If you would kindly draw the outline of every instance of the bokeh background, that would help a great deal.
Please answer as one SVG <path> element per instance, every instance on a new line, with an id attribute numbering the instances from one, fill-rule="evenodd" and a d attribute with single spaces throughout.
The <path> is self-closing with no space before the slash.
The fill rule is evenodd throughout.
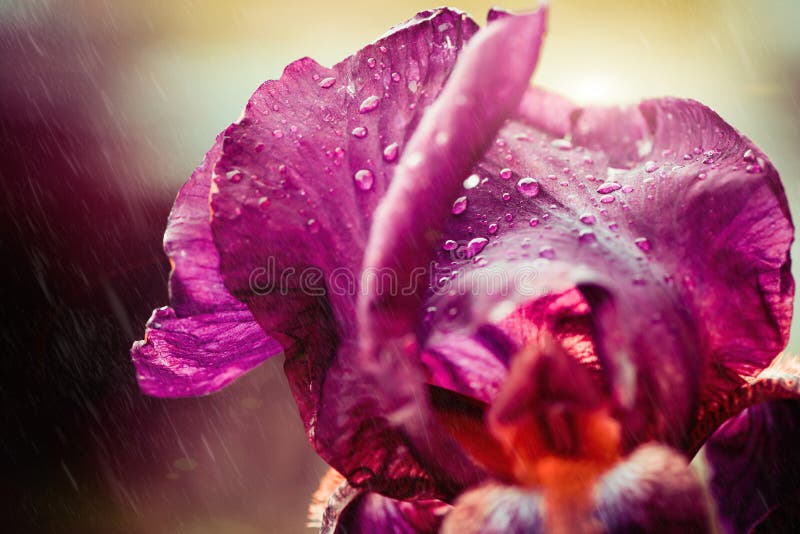
<path id="1" fill-rule="evenodd" d="M 325 468 L 308 446 L 277 357 L 218 395 L 189 400 L 153 400 L 138 393 L 127 351 L 153 307 L 166 303 L 167 264 L 159 245 L 171 201 L 218 132 L 236 119 L 250 94 L 264 80 L 278 77 L 286 64 L 307 54 L 325 65 L 334 63 L 422 9 L 437 5 L 428 1 L 108 0 L 0 0 L 0 242 L 1 250 L 0 363 L 0 531 L 9 532 L 156 533 L 303 533 L 307 500 Z M 552 0 L 549 34 L 535 81 L 584 102 L 632 101 L 648 96 L 676 95 L 699 99 L 751 137 L 780 169 L 794 212 L 800 214 L 800 31 L 800 3 L 795 0 L 666 0 L 660 1 Z M 482 21 L 489 2 L 453 1 Z M 503 7 L 523 9 L 534 3 L 514 0 Z M 796 327 L 790 349 L 800 350 Z"/>

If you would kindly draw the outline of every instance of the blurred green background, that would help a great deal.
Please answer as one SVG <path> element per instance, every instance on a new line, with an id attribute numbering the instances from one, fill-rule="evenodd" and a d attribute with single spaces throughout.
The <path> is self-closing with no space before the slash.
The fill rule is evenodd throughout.
<path id="1" fill-rule="evenodd" d="M 325 467 L 307 444 L 277 358 L 222 393 L 198 400 L 163 401 L 142 398 L 136 390 L 126 348 L 140 333 L 149 310 L 164 303 L 165 261 L 158 248 L 169 203 L 220 131 L 236 118 L 259 83 L 279 76 L 289 62 L 307 55 L 329 66 L 433 3 L 421 1 L 328 2 L 324 1 L 189 0 L 91 1 L 0 0 L 0 35 L 3 208 L 3 242 L 15 252 L 4 278 L 23 290 L 4 289 L 3 299 L 28 311 L 25 321 L 8 311 L 3 334 L 10 347 L 4 369 L 4 411 L 3 453 L 10 464 L 1 490 L 9 524 L 26 524 L 25 532 L 222 533 L 305 533 L 305 505 Z M 755 141 L 780 171 L 795 214 L 800 213 L 800 31 L 800 3 L 795 0 L 666 0 L 660 1 L 552 0 L 548 37 L 534 82 L 584 102 L 623 102 L 664 95 L 691 97 L 708 105 Z M 489 2 L 458 0 L 452 4 L 483 22 Z M 516 0 L 502 4 L 507 9 L 528 9 L 533 3 Z M 789 348 L 800 350 L 796 328 Z"/>

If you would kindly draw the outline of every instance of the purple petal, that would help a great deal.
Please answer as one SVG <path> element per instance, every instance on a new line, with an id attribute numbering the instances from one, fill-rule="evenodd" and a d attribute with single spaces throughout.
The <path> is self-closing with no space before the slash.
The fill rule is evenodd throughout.
<path id="1" fill-rule="evenodd" d="M 556 530 L 566 532 L 707 532 L 710 524 L 709 506 L 699 479 L 679 453 L 663 446 L 648 444 L 640 447 L 596 481 L 586 481 L 594 487 L 584 498 L 573 496 L 565 507 L 555 490 L 545 487 L 536 489 L 488 484 L 469 491 L 460 496 L 447 516 L 442 528 L 442 534 L 459 533 L 540 533 Z"/>
<path id="2" fill-rule="evenodd" d="M 281 352 L 280 344 L 265 335 L 244 305 L 232 297 L 224 287 L 219 272 L 219 257 L 211 236 L 208 200 L 211 177 L 210 169 L 220 152 L 222 142 L 220 138 L 180 192 L 170 215 L 164 241 L 164 248 L 173 266 L 170 278 L 170 293 L 171 307 L 155 310 L 147 326 L 144 340 L 136 342 L 132 348 L 132 357 L 137 369 L 137 377 L 143 391 L 154 396 L 169 397 L 209 394 L 223 387 L 267 358 Z"/>
<path id="3" fill-rule="evenodd" d="M 800 392 L 797 387 L 800 382 L 797 357 L 785 355 L 780 358 L 743 391 L 732 395 L 730 403 L 736 407 L 730 411 L 733 416 L 710 438 L 701 452 L 712 470 L 711 488 L 717 504 L 721 522 L 727 532 L 749 532 L 752 527 L 763 521 L 800 492 L 800 456 L 796 450 L 800 441 Z M 747 404 L 754 404 L 739 414 L 737 409 Z"/>
<path id="4" fill-rule="evenodd" d="M 545 532 L 544 503 L 540 491 L 518 487 L 488 484 L 464 493 L 456 502 L 453 509 L 447 516 L 442 527 L 441 534 L 535 534 Z"/>
<path id="5" fill-rule="evenodd" d="M 252 97 L 241 120 L 225 131 L 222 153 L 215 167 L 215 192 L 211 193 L 212 224 L 226 287 L 251 310 L 264 330 L 282 342 L 287 354 L 286 372 L 311 440 L 318 452 L 354 484 L 371 486 L 396 496 L 436 494 L 444 490 L 431 479 L 438 477 L 434 470 L 424 471 L 412 457 L 405 437 L 392 428 L 374 394 L 376 387 L 358 361 L 355 298 L 373 212 L 394 174 L 396 151 L 402 153 L 422 115 L 441 91 L 465 42 L 478 28 L 464 14 L 444 9 L 423 13 L 329 70 L 306 58 L 288 66 L 280 80 L 265 83 Z M 399 370 L 409 374 L 409 391 L 396 391 L 398 402 L 412 402 L 422 383 L 413 370 Z M 293 269 L 294 277 L 281 278 Z"/>
<path id="6" fill-rule="evenodd" d="M 455 332 L 467 337 L 486 324 L 499 325 L 505 315 L 546 295 L 560 295 L 578 288 L 590 308 L 593 330 L 589 339 L 606 371 L 634 443 L 652 437 L 684 445 L 703 383 L 703 403 L 712 402 L 766 365 L 785 344 L 790 321 L 793 284 L 789 270 L 789 250 L 793 229 L 776 171 L 753 145 L 706 107 L 691 101 L 667 99 L 643 102 L 638 108 L 591 108 L 572 112 L 572 138 L 560 139 L 529 126 L 537 121 L 509 122 L 480 162 L 467 172 L 489 179 L 464 193 L 468 207 L 463 214 L 449 217 L 442 239 L 464 244 L 479 236 L 489 239 L 478 260 L 440 249 L 436 271 L 453 276 L 452 286 L 468 288 L 461 292 L 432 291 L 425 304 L 424 335 L 439 347 Z M 557 339 L 565 317 L 547 313 L 527 327 L 555 331 Z M 521 195 L 515 188 L 518 179 L 533 177 L 539 185 L 536 196 Z M 748 148 L 761 158 L 758 171 L 744 166 L 743 156 Z M 725 369 L 734 380 L 722 382 L 711 369 Z M 614 184 L 605 195 L 596 191 L 605 182 Z M 506 181 L 499 174 L 508 167 L 514 175 Z"/>
<path id="7" fill-rule="evenodd" d="M 392 532 L 413 534 L 418 533 L 437 533 L 444 515 L 451 506 L 439 500 L 401 501 L 389 498 L 382 495 L 354 488 L 337 472 L 330 470 L 322 479 L 319 487 L 312 497 L 309 512 L 308 527 L 319 527 L 321 534 L 368 532 Z"/>
<path id="8" fill-rule="evenodd" d="M 343 510 L 337 521 L 335 533 L 344 534 L 362 532 L 366 533 L 390 532 L 398 534 L 434 534 L 438 532 L 442 519 L 450 506 L 440 501 L 431 500 L 427 501 L 401 501 L 389 498 L 376 493 L 365 493 L 360 496 Z"/>
<path id="9" fill-rule="evenodd" d="M 165 307 L 154 311 L 147 325 L 145 340 L 136 342 L 132 349 L 140 387 L 145 393 L 160 397 L 178 397 L 202 395 L 219 390 L 269 357 L 281 353 L 282 349 L 278 342 L 266 336 L 247 309 L 226 311 L 182 317 L 178 317 L 174 309 Z"/>
<path id="10" fill-rule="evenodd" d="M 440 96 L 428 110 L 411 138 L 398 167 L 396 177 L 376 213 L 364 259 L 366 269 L 391 269 L 398 275 L 403 286 L 412 281 L 416 267 L 431 258 L 441 228 L 446 218 L 452 214 L 459 216 L 464 210 L 451 208 L 454 197 L 458 197 L 462 182 L 503 123 L 516 109 L 534 71 L 544 33 L 546 10 L 542 9 L 535 13 L 497 18 L 483 30 L 465 50 Z M 369 352 L 371 344 L 378 347 L 382 339 L 404 334 L 410 330 L 425 287 L 420 285 L 410 295 L 380 294 L 374 284 L 367 287 L 359 309 L 362 342 Z M 417 209 L 421 202 L 425 209 Z"/>
<path id="11" fill-rule="evenodd" d="M 708 532 L 711 523 L 709 505 L 698 477 L 688 465 L 686 459 L 676 451 L 654 444 L 647 444 L 640 447 L 616 467 L 603 476 L 595 488 L 596 516 L 608 532 Z"/>

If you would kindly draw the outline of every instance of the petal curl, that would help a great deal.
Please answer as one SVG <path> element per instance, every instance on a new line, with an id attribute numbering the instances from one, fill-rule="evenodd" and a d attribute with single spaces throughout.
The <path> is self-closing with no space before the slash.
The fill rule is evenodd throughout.
<path id="1" fill-rule="evenodd" d="M 209 222 L 210 214 L 208 202 L 212 167 L 221 150 L 221 137 L 179 193 L 171 212 L 164 239 L 164 249 L 171 262 L 170 289 L 171 306 L 155 310 L 147 326 L 144 340 L 135 342 L 131 350 L 140 386 L 144 392 L 154 396 L 171 397 L 201 395 L 217 391 L 269 357 L 281 353 L 282 349 L 276 341 L 265 335 L 245 306 L 230 295 L 224 286 L 219 271 L 219 255 L 213 243 Z"/>

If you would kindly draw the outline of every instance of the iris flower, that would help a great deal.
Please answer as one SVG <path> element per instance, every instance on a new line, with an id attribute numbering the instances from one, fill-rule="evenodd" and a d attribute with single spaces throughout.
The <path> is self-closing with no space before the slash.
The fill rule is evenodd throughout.
<path id="1" fill-rule="evenodd" d="M 258 87 L 238 121 L 223 131 L 177 197 L 165 235 L 165 250 L 172 264 L 170 305 L 156 310 L 132 353 L 142 391 L 161 397 L 204 395 L 220 389 L 270 356 L 285 353 L 285 370 L 311 445 L 332 468 L 317 494 L 322 532 L 625 532 L 748 531 L 793 495 L 789 474 L 796 431 L 797 362 L 781 352 L 787 343 L 794 289 L 788 253 L 794 230 L 779 175 L 760 150 L 706 106 L 691 100 L 661 98 L 626 107 L 583 107 L 529 84 L 544 37 L 546 9 L 517 16 L 493 9 L 483 30 L 465 14 L 447 8 L 423 12 L 329 69 L 306 57 L 287 66 L 281 78 Z M 712 473 L 707 481 L 687 463 L 705 443 L 705 462 Z"/>

